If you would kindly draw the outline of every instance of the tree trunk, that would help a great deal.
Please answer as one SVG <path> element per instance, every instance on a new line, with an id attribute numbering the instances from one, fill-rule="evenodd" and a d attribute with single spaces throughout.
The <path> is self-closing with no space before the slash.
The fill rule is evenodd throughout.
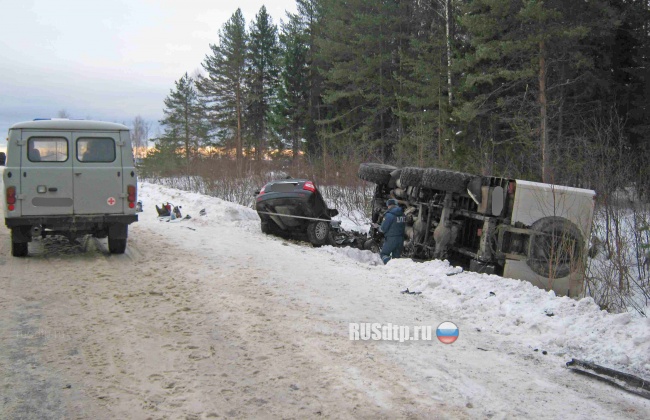
<path id="1" fill-rule="evenodd" d="M 236 144 L 236 160 L 239 162 L 243 160 L 243 154 L 242 129 L 242 116 L 241 97 L 241 93 L 240 88 L 236 88 L 236 105 L 237 121 Z"/>
<path id="2" fill-rule="evenodd" d="M 451 27 L 452 23 L 451 0 L 445 0 L 445 9 L 446 31 L 446 43 L 447 65 L 447 73 L 448 95 L 448 101 L 450 108 L 453 103 L 452 76 L 452 72 L 451 68 L 452 66 L 451 45 L 452 29 Z"/>
<path id="3" fill-rule="evenodd" d="M 542 161 L 542 178 L 543 182 L 548 183 L 550 177 L 549 173 L 548 150 L 547 108 L 546 87 L 546 67 L 545 58 L 546 52 L 545 41 L 540 41 L 539 70 L 539 93 L 540 115 L 540 137 Z"/>

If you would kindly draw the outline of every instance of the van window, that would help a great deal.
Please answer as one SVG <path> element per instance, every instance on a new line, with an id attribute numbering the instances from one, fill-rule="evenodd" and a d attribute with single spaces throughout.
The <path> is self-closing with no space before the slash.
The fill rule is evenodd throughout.
<path id="1" fill-rule="evenodd" d="M 49 137 L 33 137 L 28 139 L 27 158 L 32 162 L 65 162 L 68 158 L 68 144 L 67 139 L 63 138 Z"/>
<path id="2" fill-rule="evenodd" d="M 114 162 L 116 157 L 115 148 L 115 141 L 111 138 L 79 138 L 77 141 L 77 159 L 81 162 Z"/>

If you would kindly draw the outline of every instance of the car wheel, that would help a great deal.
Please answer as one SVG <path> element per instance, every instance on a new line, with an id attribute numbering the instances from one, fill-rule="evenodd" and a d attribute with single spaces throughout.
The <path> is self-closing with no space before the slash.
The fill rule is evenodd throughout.
<path id="1" fill-rule="evenodd" d="M 378 243 L 373 239 L 369 239 L 363 244 L 363 249 L 368 250 L 369 250 L 374 253 L 379 253 L 380 251 L 380 247 Z"/>
<path id="2" fill-rule="evenodd" d="M 465 193 L 466 191 L 467 185 L 474 176 L 470 174 L 448 170 L 433 168 L 426 168 L 423 173 L 421 184 L 423 187 L 450 192 L 461 193 Z"/>
<path id="3" fill-rule="evenodd" d="M 307 228 L 307 235 L 309 240 L 313 246 L 321 246 L 329 243 L 331 238 L 330 233 L 330 223 L 323 221 L 317 221 L 309 224 Z"/>
<path id="4" fill-rule="evenodd" d="M 540 219 L 532 224 L 531 229 L 537 232 L 531 244 L 529 257 L 527 263 L 534 272 L 540 275 L 551 279 L 564 277 L 578 269 L 582 256 L 584 245 L 581 232 L 577 226 L 568 220 L 561 217 L 553 216 Z"/>
<path id="5" fill-rule="evenodd" d="M 277 229 L 275 223 L 271 221 L 262 221 L 261 224 L 261 231 L 265 234 L 275 234 L 277 233 Z"/>
<path id="6" fill-rule="evenodd" d="M 388 184 L 391 178 L 391 173 L 398 168 L 389 165 L 374 163 L 361 163 L 358 172 L 358 176 L 360 179 L 378 184 Z"/>

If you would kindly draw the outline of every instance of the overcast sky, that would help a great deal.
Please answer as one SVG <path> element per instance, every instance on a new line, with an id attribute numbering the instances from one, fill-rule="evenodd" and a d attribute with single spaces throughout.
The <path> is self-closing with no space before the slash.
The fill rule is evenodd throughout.
<path id="1" fill-rule="evenodd" d="M 63 109 L 73 118 L 89 118 L 130 124 L 137 114 L 154 123 L 162 117 L 163 100 L 174 86 L 174 82 L 187 72 L 191 75 L 199 68 L 205 56 L 210 52 L 209 44 L 218 43 L 218 32 L 239 6 L 249 25 L 264 3 L 275 24 L 287 19 L 285 11 L 296 12 L 295 0 L 242 0 L 236 1 L 206 0 L 0 0 L 0 129 L 0 138 L 5 139 L 10 125 L 40 117 L 55 117 Z"/>

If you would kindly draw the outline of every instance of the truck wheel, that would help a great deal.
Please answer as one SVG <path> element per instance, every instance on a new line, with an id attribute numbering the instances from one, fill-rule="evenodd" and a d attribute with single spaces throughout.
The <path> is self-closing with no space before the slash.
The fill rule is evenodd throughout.
<path id="1" fill-rule="evenodd" d="M 310 242 L 313 246 L 317 247 L 328 244 L 330 240 L 330 226 L 328 222 L 322 221 L 317 221 L 309 224 L 307 228 L 307 235 Z"/>
<path id="2" fill-rule="evenodd" d="M 531 243 L 529 256 L 527 263 L 532 270 L 539 275 L 549 278 L 560 278 L 568 275 L 579 268 L 584 247 L 584 243 L 581 232 L 575 224 L 562 217 L 553 216 L 540 219 L 532 224 L 531 229 L 537 233 Z"/>
<path id="3" fill-rule="evenodd" d="M 12 235 L 12 247 L 11 245 L 12 256 L 17 257 L 24 257 L 28 255 L 28 242 L 23 242 L 18 240 L 18 237 L 22 237 L 21 232 L 16 232 L 16 230 L 21 228 L 13 228 L 11 233 Z"/>
<path id="4" fill-rule="evenodd" d="M 421 186 L 428 188 L 458 193 L 465 193 L 468 182 L 475 176 L 470 174 L 448 170 L 433 168 L 426 168 L 422 176 Z"/>
<path id="5" fill-rule="evenodd" d="M 127 243 L 128 231 L 128 225 L 120 225 L 122 224 L 109 227 L 108 238 L 108 242 L 109 252 L 112 254 L 124 254 L 126 247 Z"/>
<path id="6" fill-rule="evenodd" d="M 389 165 L 374 163 L 361 163 L 358 172 L 358 176 L 360 179 L 378 184 L 388 184 L 391 178 L 391 172 L 397 169 L 396 167 Z"/>
<path id="7" fill-rule="evenodd" d="M 407 167 L 402 169 L 400 176 L 400 187 L 405 188 L 409 186 L 416 187 L 420 187 L 421 185 L 424 172 L 424 169 L 416 167 Z"/>

